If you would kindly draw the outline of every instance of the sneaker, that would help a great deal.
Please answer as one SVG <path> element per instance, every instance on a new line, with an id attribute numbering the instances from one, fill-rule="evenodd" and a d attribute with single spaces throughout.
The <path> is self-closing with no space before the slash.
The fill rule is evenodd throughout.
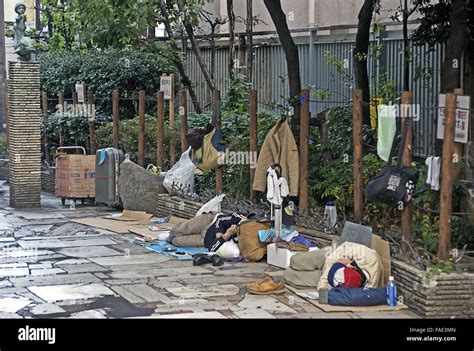
<path id="1" fill-rule="evenodd" d="M 194 255 L 193 256 L 193 265 L 195 266 L 199 266 L 204 264 L 211 263 L 213 262 L 212 257 L 211 255 L 205 254 L 196 254 Z"/>
<path id="2" fill-rule="evenodd" d="M 265 279 L 265 280 L 258 282 L 253 285 L 251 284 L 247 285 L 247 289 L 249 293 L 258 295 L 277 294 L 283 294 L 285 291 L 285 285 L 282 283 L 276 283 L 270 278 Z"/>
<path id="3" fill-rule="evenodd" d="M 221 266 L 224 264 L 225 260 L 220 256 L 216 254 L 214 256 L 213 254 L 211 258 L 212 264 L 212 266 L 216 267 Z"/>

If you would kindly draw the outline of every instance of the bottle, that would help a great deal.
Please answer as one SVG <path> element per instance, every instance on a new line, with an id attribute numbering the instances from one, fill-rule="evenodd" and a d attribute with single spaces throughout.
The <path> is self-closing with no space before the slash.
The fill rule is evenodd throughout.
<path id="1" fill-rule="evenodd" d="M 397 305 L 397 288 L 394 281 L 394 277 L 392 276 L 389 277 L 389 282 L 387 288 L 387 299 L 388 305 L 393 307 Z"/>
<path id="2" fill-rule="evenodd" d="M 330 201 L 326 203 L 324 214 L 324 223 L 327 229 L 332 230 L 335 225 L 336 225 L 337 219 L 337 212 L 336 207 L 334 201 Z"/>

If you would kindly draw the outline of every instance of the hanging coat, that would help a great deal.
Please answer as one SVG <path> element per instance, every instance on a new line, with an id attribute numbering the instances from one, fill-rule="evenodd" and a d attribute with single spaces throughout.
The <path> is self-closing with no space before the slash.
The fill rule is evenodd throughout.
<path id="1" fill-rule="evenodd" d="M 265 192 L 267 181 L 267 171 L 269 167 L 275 163 L 280 164 L 282 169 L 282 176 L 288 181 L 289 193 L 290 196 L 298 196 L 299 188 L 299 157 L 298 150 L 295 139 L 292 133 L 287 121 L 285 121 L 276 125 L 267 135 L 260 151 L 256 168 L 253 186 L 253 191 Z"/>

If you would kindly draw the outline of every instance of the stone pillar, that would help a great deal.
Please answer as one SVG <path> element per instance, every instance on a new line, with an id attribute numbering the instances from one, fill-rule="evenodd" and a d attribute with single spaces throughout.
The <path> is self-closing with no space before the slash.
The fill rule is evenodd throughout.
<path id="1" fill-rule="evenodd" d="M 40 67 L 38 62 L 9 62 L 9 75 L 10 117 L 9 140 L 10 167 L 9 172 L 10 194 L 10 206 L 16 208 L 40 207 L 41 181 L 41 131 L 40 118 L 41 114 L 40 93 Z"/>

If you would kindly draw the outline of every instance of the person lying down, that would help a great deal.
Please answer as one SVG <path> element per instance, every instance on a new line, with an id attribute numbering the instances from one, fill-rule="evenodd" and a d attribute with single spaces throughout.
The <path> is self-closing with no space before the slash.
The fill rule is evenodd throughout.
<path id="1" fill-rule="evenodd" d="M 166 241 L 178 247 L 205 247 L 211 252 L 215 252 L 226 242 L 236 237 L 237 233 L 238 224 L 243 221 L 247 220 L 247 217 L 241 213 L 224 214 L 211 212 L 202 214 L 183 223 L 179 224 L 170 230 L 170 235 Z"/>

